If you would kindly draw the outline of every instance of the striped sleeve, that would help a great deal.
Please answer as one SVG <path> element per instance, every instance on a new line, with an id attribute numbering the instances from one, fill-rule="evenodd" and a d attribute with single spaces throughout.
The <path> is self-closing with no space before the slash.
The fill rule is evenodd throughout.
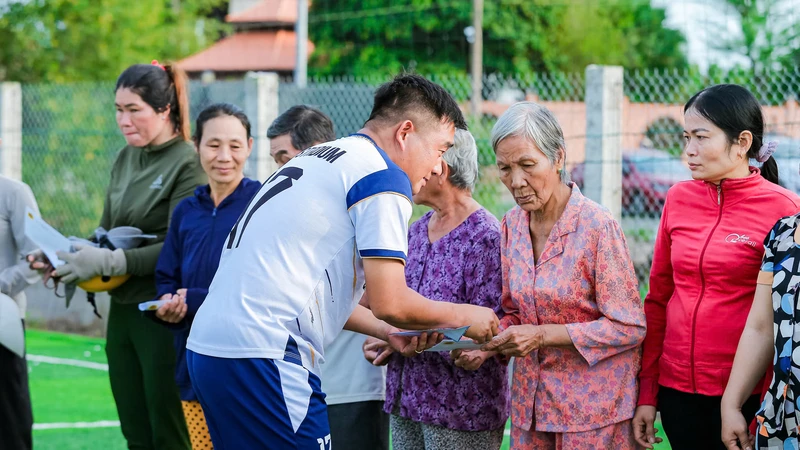
<path id="1" fill-rule="evenodd" d="M 411 215 L 411 187 L 407 176 L 401 170 L 390 168 L 373 173 L 363 178 L 353 185 L 347 195 L 348 212 L 355 227 L 356 245 L 361 258 L 383 258 L 396 259 L 405 263 L 408 245 L 407 241 L 408 225 Z"/>

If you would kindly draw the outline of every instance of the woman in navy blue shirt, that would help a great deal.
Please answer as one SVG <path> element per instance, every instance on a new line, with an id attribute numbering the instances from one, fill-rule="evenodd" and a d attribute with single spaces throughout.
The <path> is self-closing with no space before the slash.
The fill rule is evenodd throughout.
<path id="1" fill-rule="evenodd" d="M 170 301 L 155 311 L 155 317 L 174 331 L 177 360 L 175 378 L 179 388 L 193 449 L 211 448 L 211 442 L 201 407 L 191 385 L 186 364 L 186 343 L 194 315 L 204 300 L 218 266 L 222 248 L 232 227 L 260 187 L 260 182 L 243 177 L 243 168 L 253 146 L 249 120 L 241 109 L 231 104 L 220 103 L 208 107 L 198 116 L 194 141 L 203 168 L 208 176 L 209 184 L 196 188 L 193 197 L 186 198 L 177 205 L 173 213 L 167 236 L 156 267 L 156 281 L 159 299 Z"/>

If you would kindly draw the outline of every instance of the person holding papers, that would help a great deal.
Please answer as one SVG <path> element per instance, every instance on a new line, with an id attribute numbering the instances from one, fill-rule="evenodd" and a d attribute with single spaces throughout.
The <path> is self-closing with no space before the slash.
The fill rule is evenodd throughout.
<path id="1" fill-rule="evenodd" d="M 112 168 L 100 225 L 107 230 L 122 226 L 132 226 L 157 237 L 136 248 L 113 250 L 88 246 L 76 246 L 74 253 L 59 252 L 58 257 L 67 263 L 56 268 L 52 275 L 65 283 L 76 283 L 99 275 L 112 276 L 130 274 L 131 278 L 119 287 L 110 291 L 111 300 L 106 345 L 111 389 L 115 400 L 123 434 L 130 449 L 153 450 L 189 450 L 191 446 L 177 386 L 174 381 L 175 359 L 171 331 L 142 316 L 137 304 L 156 298 L 155 268 L 174 208 L 182 200 L 193 193 L 197 186 L 207 181 L 191 143 L 187 91 L 185 74 L 175 65 L 162 66 L 155 61 L 151 64 L 137 64 L 126 69 L 117 80 L 115 94 L 116 120 L 127 144 L 119 153 Z M 34 262 L 34 268 L 45 268 L 42 262 Z"/>
<path id="2" fill-rule="evenodd" d="M 482 349 L 516 357 L 511 394 L 512 410 L 511 449 L 595 449 L 637 449 L 630 422 L 636 405 L 637 377 L 641 362 L 641 344 L 645 336 L 645 316 L 632 263 L 622 230 L 608 210 L 586 198 L 570 180 L 565 168 L 566 148 L 561 128 L 550 110 L 531 102 L 522 102 L 511 106 L 496 123 L 491 136 L 501 180 L 515 198 L 517 205 L 502 220 L 501 239 L 503 280 L 501 333 Z"/>
<path id="3" fill-rule="evenodd" d="M 171 328 L 174 333 L 174 344 L 177 358 L 175 380 L 178 385 L 193 449 L 212 449 L 204 415 L 191 384 L 186 363 L 186 343 L 195 313 L 203 302 L 219 262 L 220 253 L 230 230 L 261 185 L 258 181 L 243 177 L 243 170 L 253 144 L 249 119 L 239 107 L 224 103 L 211 105 L 201 112 L 196 121 L 194 141 L 201 164 L 208 177 L 209 184 L 198 187 L 193 196 L 182 200 L 174 210 L 171 223 L 156 268 L 156 285 L 159 299 L 166 301 L 154 312 L 148 312 Z"/>
<path id="4" fill-rule="evenodd" d="M 24 235 L 25 210 L 29 208 L 38 214 L 38 206 L 29 185 L 0 175 L 0 312 L 0 383 L 0 449 L 30 450 L 32 446 L 32 429 L 33 421 L 28 383 L 28 369 L 24 354 L 20 355 L 13 351 L 14 344 L 4 342 L 5 333 L 23 333 L 20 323 L 24 318 L 26 303 L 24 289 L 38 279 L 36 272 L 30 269 L 22 257 L 35 249 L 34 244 Z M 6 337 L 15 343 L 19 341 L 20 335 Z M 6 320 L 15 320 L 16 324 L 3 325 Z"/>
<path id="5" fill-rule="evenodd" d="M 470 352 L 470 358 L 453 361 L 448 352 L 431 351 L 407 357 L 395 352 L 383 341 L 371 339 L 364 346 L 365 356 L 375 364 L 388 363 L 385 411 L 391 414 L 392 445 L 395 450 L 442 450 L 456 448 L 466 450 L 488 450 L 500 448 L 508 415 L 508 381 L 506 364 L 490 353 L 478 351 Z M 472 194 L 478 175 L 477 147 L 469 131 L 456 130 L 455 144 L 443 157 L 445 163 L 441 174 L 433 175 L 413 198 L 415 203 L 434 208 L 410 226 L 408 258 L 405 272 L 407 285 L 422 295 L 439 301 L 463 304 L 471 304 L 492 308 L 501 317 L 500 227 L 497 219 L 472 198 Z"/>

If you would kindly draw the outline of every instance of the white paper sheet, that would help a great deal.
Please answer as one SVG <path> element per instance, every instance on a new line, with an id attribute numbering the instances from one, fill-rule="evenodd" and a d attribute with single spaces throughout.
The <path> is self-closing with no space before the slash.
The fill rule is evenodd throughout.
<path id="1" fill-rule="evenodd" d="M 445 339 L 436 345 L 424 351 L 449 351 L 458 349 L 471 350 L 480 349 L 483 344 L 476 344 L 472 339 L 466 339 L 458 341 L 449 340 Z"/>
<path id="2" fill-rule="evenodd" d="M 25 235 L 35 244 L 39 247 L 54 267 L 59 267 L 65 263 L 57 258 L 56 252 L 61 251 L 66 252 L 70 252 L 71 248 L 71 242 L 54 228 L 48 224 L 31 209 L 26 207 Z"/>
<path id="3" fill-rule="evenodd" d="M 390 334 L 401 336 L 411 336 L 409 337 L 419 336 L 423 333 L 427 333 L 429 335 L 435 332 L 442 334 L 448 339 L 454 341 L 458 341 L 465 333 L 470 326 L 465 326 L 458 328 L 444 328 L 424 330 L 413 330 L 396 332 Z"/>
<path id="4" fill-rule="evenodd" d="M 169 302 L 169 300 L 151 300 L 153 301 L 148 301 L 140 303 L 138 307 L 140 311 L 155 311 L 161 306 Z"/>

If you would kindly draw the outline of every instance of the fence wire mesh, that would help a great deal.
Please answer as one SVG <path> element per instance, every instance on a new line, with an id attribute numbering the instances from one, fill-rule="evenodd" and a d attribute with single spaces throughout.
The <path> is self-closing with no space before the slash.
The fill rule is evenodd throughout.
<path id="1" fill-rule="evenodd" d="M 750 89 L 762 103 L 767 127 L 766 139 L 780 143 L 776 154 L 783 186 L 800 193 L 800 109 L 796 97 L 800 87 L 800 71 L 784 71 L 756 76 L 745 73 L 701 74 L 690 71 L 630 71 L 625 74 L 621 138 L 623 151 L 621 197 L 622 221 L 642 288 L 646 290 L 654 240 L 667 190 L 676 182 L 690 178 L 688 167 L 682 159 L 683 105 L 692 95 L 704 87 L 723 82 L 742 84 Z M 114 119 L 114 83 L 82 83 L 66 85 L 24 85 L 22 92 L 22 176 L 35 193 L 44 217 L 66 235 L 86 236 L 95 228 L 101 214 L 105 189 L 116 153 L 124 144 Z M 483 81 L 483 102 L 479 116 L 469 116 L 468 123 L 479 147 L 480 180 L 473 196 L 498 218 L 513 206 L 513 199 L 499 181 L 490 140 L 491 130 L 499 116 L 514 102 L 528 100 L 543 104 L 553 112 L 563 129 L 567 148 L 567 163 L 575 182 L 582 187 L 586 165 L 602 165 L 603 170 L 620 170 L 619 162 L 586 159 L 586 140 L 587 107 L 584 102 L 586 83 L 584 73 L 551 73 L 524 75 L 487 75 Z M 369 116 L 375 89 L 389 78 L 328 77 L 311 79 L 305 88 L 297 88 L 290 79 L 281 79 L 278 91 L 278 113 L 296 104 L 316 105 L 333 119 L 339 137 L 359 130 Z M 206 84 L 194 80 L 190 85 L 191 119 L 211 103 L 223 101 L 239 105 L 251 113 L 253 100 L 245 80 L 228 80 Z M 431 79 L 440 84 L 453 95 L 465 111 L 470 111 L 471 79 L 465 75 L 432 75 Z M 424 209 L 418 208 L 414 213 L 418 216 Z"/>

